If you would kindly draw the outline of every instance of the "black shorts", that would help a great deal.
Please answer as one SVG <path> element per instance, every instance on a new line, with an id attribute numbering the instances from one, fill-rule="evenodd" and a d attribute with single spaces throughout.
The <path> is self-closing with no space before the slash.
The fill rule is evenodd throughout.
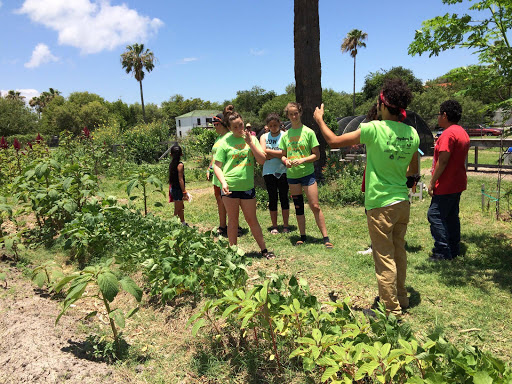
<path id="1" fill-rule="evenodd" d="M 223 197 L 232 198 L 245 199 L 243 200 L 254 199 L 255 197 L 255 188 L 250 189 L 252 190 L 242 191 L 231 191 L 230 195 L 226 195 L 221 191 L 221 196 Z"/>

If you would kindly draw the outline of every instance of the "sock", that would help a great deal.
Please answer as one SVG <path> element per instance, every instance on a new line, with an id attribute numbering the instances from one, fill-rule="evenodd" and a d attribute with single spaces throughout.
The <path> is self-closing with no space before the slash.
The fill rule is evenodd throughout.
<path id="1" fill-rule="evenodd" d="M 264 254 L 268 252 L 267 248 L 266 248 L 260 251 L 262 252 L 260 253 Z"/>
<path id="2" fill-rule="evenodd" d="M 304 242 L 306 241 L 306 235 L 305 234 L 300 236 L 300 240 Z"/>
<path id="3" fill-rule="evenodd" d="M 328 236 L 324 237 L 323 240 L 324 244 L 328 242 L 330 242 L 330 240 Z"/>

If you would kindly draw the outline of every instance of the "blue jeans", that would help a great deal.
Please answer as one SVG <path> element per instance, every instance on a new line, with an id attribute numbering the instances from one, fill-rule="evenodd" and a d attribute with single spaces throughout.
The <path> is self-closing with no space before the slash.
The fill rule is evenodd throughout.
<path id="1" fill-rule="evenodd" d="M 446 259 L 452 259 L 458 256 L 460 251 L 460 231 L 459 208 L 461 193 L 439 195 L 433 195 L 427 216 L 430 224 L 431 233 L 434 240 L 434 247 L 432 251 L 434 257 Z"/>

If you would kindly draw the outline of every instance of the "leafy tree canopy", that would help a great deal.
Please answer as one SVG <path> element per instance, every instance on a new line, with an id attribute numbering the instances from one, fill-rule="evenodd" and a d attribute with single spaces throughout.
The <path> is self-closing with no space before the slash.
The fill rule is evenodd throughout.
<path id="1" fill-rule="evenodd" d="M 264 121 L 269 113 L 278 113 L 284 121 L 288 119 L 284 114 L 284 109 L 289 102 L 295 102 L 295 93 L 287 93 L 282 95 L 277 96 L 266 102 L 261 108 L 259 112 L 259 116 L 262 121 Z"/>
<path id="2" fill-rule="evenodd" d="M 421 92 L 423 89 L 422 81 L 413 74 L 412 70 L 400 66 L 395 67 L 387 71 L 382 69 L 378 71 L 369 73 L 365 78 L 364 86 L 362 90 L 365 100 L 372 99 L 377 97 L 384 84 L 387 79 L 396 78 L 400 78 L 408 84 L 412 92 Z"/>
<path id="3" fill-rule="evenodd" d="M 433 130 L 437 129 L 437 115 L 439 112 L 439 107 L 442 102 L 449 99 L 454 99 L 460 102 L 463 111 L 460 123 L 463 126 L 468 126 L 484 122 L 485 116 L 485 105 L 480 101 L 474 99 L 468 96 L 461 95 L 456 93 L 448 87 L 442 86 L 431 86 L 421 93 L 416 93 L 408 109 L 412 110 L 420 115 L 425 121 L 429 127 Z"/>
<path id="4" fill-rule="evenodd" d="M 259 86 L 255 86 L 250 90 L 237 91 L 236 97 L 232 102 L 236 109 L 241 112 L 251 112 L 257 115 L 264 104 L 268 101 L 272 99 L 278 95 L 273 91 L 267 91 Z"/>
<path id="5" fill-rule="evenodd" d="M 471 94 L 494 91 L 500 95 L 502 101 L 490 106 L 490 110 L 503 105 L 511 106 L 512 68 L 512 50 L 510 44 L 510 32 L 512 28 L 512 3 L 508 0 L 483 0 L 479 1 L 467 0 L 441 0 L 445 4 L 465 3 L 468 7 L 468 12 L 461 15 L 455 14 L 447 14 L 423 21 L 421 29 L 416 31 L 415 37 L 408 50 L 410 55 L 428 53 L 429 57 L 436 56 L 441 52 L 458 47 L 467 48 L 475 51 L 478 55 L 479 61 L 486 67 L 483 67 L 485 73 L 482 78 L 480 71 L 471 70 L 464 76 L 468 79 L 467 88 Z M 456 76 L 463 75 L 462 71 L 457 71 Z M 479 82 L 486 77 L 488 81 Z"/>
<path id="6" fill-rule="evenodd" d="M 31 110 L 22 99 L 16 99 L 0 97 L 0 136 L 7 136 L 21 134 L 36 133 L 38 128 L 38 122 L 37 115 L 31 111 Z"/>

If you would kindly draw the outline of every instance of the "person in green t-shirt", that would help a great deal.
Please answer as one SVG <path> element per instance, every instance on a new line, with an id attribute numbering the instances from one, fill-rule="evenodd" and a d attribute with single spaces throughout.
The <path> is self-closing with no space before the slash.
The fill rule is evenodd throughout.
<path id="1" fill-rule="evenodd" d="M 217 235 L 227 236 L 227 229 L 226 210 L 223 202 L 221 196 L 221 186 L 220 182 L 213 172 L 214 158 L 220 141 L 229 131 L 225 124 L 224 119 L 223 113 L 218 113 L 213 119 L 213 124 L 218 135 L 212 148 L 212 159 L 209 167 L 207 171 L 207 181 L 211 178 L 212 182 L 218 210 L 219 220 L 219 225 L 217 231 Z"/>
<path id="2" fill-rule="evenodd" d="M 412 93 L 406 84 L 400 79 L 391 79 L 386 82 L 377 100 L 377 115 L 383 119 L 362 124 L 360 129 L 337 137 L 323 121 L 324 105 L 314 111 L 314 117 L 324 137 L 331 148 L 344 147 L 362 143 L 366 145 L 367 155 L 367 164 L 365 182 L 365 206 L 367 210 L 367 222 L 373 249 L 373 255 L 379 291 L 379 299 L 385 304 L 387 312 L 399 316 L 409 305 L 405 284 L 407 260 L 405 245 L 405 237 L 410 211 L 407 182 L 409 177 L 414 178 L 418 172 L 418 157 L 419 137 L 415 129 L 401 122 L 405 117 L 405 110 L 412 98 Z"/>
<path id="3" fill-rule="evenodd" d="M 317 183 L 314 174 L 314 161 L 320 158 L 319 145 L 316 135 L 313 130 L 303 125 L 301 121 L 302 112 L 302 108 L 300 104 L 295 102 L 290 102 L 286 107 L 284 111 L 291 122 L 291 127 L 282 137 L 279 146 L 283 152 L 282 161 L 287 166 L 287 177 L 290 191 L 294 204 L 300 234 L 300 238 L 295 245 L 302 245 L 306 240 L 306 234 L 304 210 L 303 190 L 308 198 L 308 203 L 313 213 L 319 229 L 323 237 L 324 245 L 328 248 L 333 248 L 327 233 L 324 215 L 319 205 L 318 190 Z"/>
<path id="4" fill-rule="evenodd" d="M 233 106 L 227 106 L 225 110 L 225 118 L 231 131 L 219 143 L 214 159 L 214 172 L 221 184 L 221 193 L 223 202 L 227 212 L 228 220 L 227 234 L 230 245 L 236 245 L 237 241 L 239 217 L 239 210 L 241 209 L 253 235 L 261 250 L 262 256 L 270 259 L 276 256 L 267 250 L 263 236 L 262 230 L 256 215 L 256 204 L 254 184 L 254 176 L 255 160 L 260 164 L 264 164 L 266 156 L 255 136 L 251 135 L 244 127 L 244 123 L 240 114 L 234 111 Z"/>

